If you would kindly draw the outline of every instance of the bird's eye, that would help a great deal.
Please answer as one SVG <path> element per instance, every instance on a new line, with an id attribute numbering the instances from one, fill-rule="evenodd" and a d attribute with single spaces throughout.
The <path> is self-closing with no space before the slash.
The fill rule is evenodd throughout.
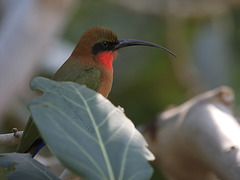
<path id="1" fill-rule="evenodd" d="M 102 44 L 103 47 L 108 47 L 109 45 L 110 44 L 106 41 L 102 42 Z"/>

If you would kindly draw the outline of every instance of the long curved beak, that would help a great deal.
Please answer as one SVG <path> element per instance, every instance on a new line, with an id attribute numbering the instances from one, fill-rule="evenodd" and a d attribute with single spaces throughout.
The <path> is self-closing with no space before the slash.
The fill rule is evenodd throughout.
<path id="1" fill-rule="evenodd" d="M 116 50 L 124 47 L 133 46 L 141 45 L 144 46 L 156 47 L 164 50 L 176 57 L 176 54 L 175 54 L 169 50 L 161 46 L 154 43 L 149 42 L 140 40 L 130 39 L 122 39 L 124 40 L 119 40 L 119 43 L 115 45 L 115 46 L 113 50 Z"/>

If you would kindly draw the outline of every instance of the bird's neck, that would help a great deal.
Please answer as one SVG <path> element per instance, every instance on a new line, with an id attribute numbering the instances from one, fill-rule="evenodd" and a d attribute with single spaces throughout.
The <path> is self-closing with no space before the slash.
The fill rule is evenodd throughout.
<path id="1" fill-rule="evenodd" d="M 98 59 L 108 70 L 113 71 L 113 69 L 112 65 L 113 61 L 116 57 L 117 53 L 117 51 L 112 51 L 114 52 L 110 51 L 107 51 L 99 53 L 97 57 Z"/>

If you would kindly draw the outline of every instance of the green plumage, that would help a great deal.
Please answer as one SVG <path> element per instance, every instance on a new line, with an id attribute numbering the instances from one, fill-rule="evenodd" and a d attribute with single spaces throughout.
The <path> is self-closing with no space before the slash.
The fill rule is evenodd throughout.
<path id="1" fill-rule="evenodd" d="M 52 79 L 58 81 L 70 81 L 75 82 L 79 84 L 83 84 L 87 86 L 87 87 L 96 91 L 97 91 L 101 82 L 101 71 L 96 67 L 88 67 L 88 65 L 82 63 L 77 60 L 69 59 L 69 60 L 65 62 L 61 68 L 56 72 Z"/>
<path id="2" fill-rule="evenodd" d="M 96 91 L 98 90 L 101 80 L 101 71 L 96 67 L 87 68 L 86 65 L 84 65 L 74 60 L 67 60 L 63 65 L 55 74 L 52 79 L 58 81 L 70 81 L 75 82 L 79 84 L 83 84 L 87 86 L 87 87 Z M 33 155 L 35 153 L 37 146 L 38 141 L 36 140 L 40 140 L 40 135 L 35 124 L 33 122 L 32 117 L 30 117 L 26 126 L 23 134 L 21 138 L 21 141 L 17 149 L 17 152 L 21 153 L 28 152 Z"/>

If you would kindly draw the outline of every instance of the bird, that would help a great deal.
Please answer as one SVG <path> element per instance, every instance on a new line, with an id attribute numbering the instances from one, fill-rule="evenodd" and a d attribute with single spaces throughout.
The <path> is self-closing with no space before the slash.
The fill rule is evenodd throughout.
<path id="1" fill-rule="evenodd" d="M 161 46 L 151 42 L 133 39 L 125 39 L 119 40 L 116 34 L 108 28 L 100 26 L 93 26 L 85 32 L 82 35 L 75 48 L 70 56 L 57 71 L 53 76 L 51 80 L 60 81 L 69 81 L 84 85 L 93 90 L 101 94 L 106 98 L 107 98 L 112 86 L 113 78 L 113 61 L 116 57 L 119 49 L 126 47 L 133 46 L 138 46 L 140 45 L 160 48 L 175 56 L 177 56 L 167 49 Z M 38 130 L 36 126 L 33 121 L 32 117 L 30 116 L 18 146 L 16 152 L 21 153 L 30 153 L 33 158 L 41 149 L 45 144 L 41 138 Z"/>

